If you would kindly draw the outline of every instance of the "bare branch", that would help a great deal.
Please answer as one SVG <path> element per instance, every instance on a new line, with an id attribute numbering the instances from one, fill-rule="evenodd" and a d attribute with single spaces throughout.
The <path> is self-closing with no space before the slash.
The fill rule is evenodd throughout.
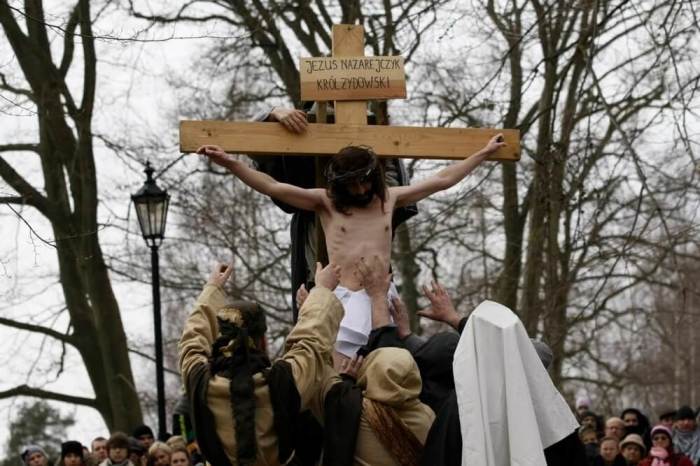
<path id="1" fill-rule="evenodd" d="M 71 336 L 57 331 L 51 328 L 25 322 L 21 322 L 3 317 L 0 317 L 0 325 L 6 326 L 22 330 L 38 333 L 49 336 L 65 343 L 73 344 Z"/>
<path id="2" fill-rule="evenodd" d="M 22 151 L 26 151 L 39 153 L 39 145 L 35 143 L 13 143 L 9 144 L 0 144 L 0 152 Z"/>
<path id="3" fill-rule="evenodd" d="M 45 399 L 96 408 L 97 404 L 95 399 L 70 395 L 54 392 L 28 386 L 28 385 L 23 384 L 7 390 L 0 392 L 0 399 L 5 399 L 20 396 L 24 396 L 36 398 Z"/>

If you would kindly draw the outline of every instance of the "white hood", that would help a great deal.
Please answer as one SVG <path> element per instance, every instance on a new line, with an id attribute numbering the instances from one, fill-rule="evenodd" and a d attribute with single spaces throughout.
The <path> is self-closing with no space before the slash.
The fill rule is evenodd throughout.
<path id="1" fill-rule="evenodd" d="M 578 423 L 567 404 L 552 382 L 521 322 L 511 310 L 495 302 L 485 301 L 477 307 L 470 317 L 462 334 L 454 356 L 453 367 L 463 445 L 462 466 L 542 466 L 546 464 L 543 450 L 569 435 L 578 428 Z"/>

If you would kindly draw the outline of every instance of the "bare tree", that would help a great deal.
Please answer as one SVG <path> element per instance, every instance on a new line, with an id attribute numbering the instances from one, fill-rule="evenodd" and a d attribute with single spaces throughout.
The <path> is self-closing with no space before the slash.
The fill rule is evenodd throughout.
<path id="1" fill-rule="evenodd" d="M 1 198 L 6 207 L 31 206 L 51 225 L 54 239 L 49 242 L 56 250 L 65 308 L 70 316 L 70 328 L 65 332 L 23 320 L 1 317 L 0 324 L 45 336 L 76 349 L 82 358 L 95 394 L 94 399 L 54 392 L 27 385 L 20 385 L 1 392 L 0 397 L 29 396 L 88 406 L 97 409 L 110 429 L 126 430 L 141 422 L 142 415 L 128 355 L 125 333 L 98 237 L 100 226 L 97 219 L 98 195 L 93 148 L 92 120 L 95 102 L 97 58 L 89 0 L 79 0 L 71 8 L 58 37 L 62 47 L 60 56 L 56 60 L 55 27 L 46 24 L 43 1 L 29 0 L 21 8 L 0 0 L 0 22 L 5 36 L 15 54 L 23 79 L 14 83 L 4 74 L 0 75 L 0 91 L 30 109 L 35 115 L 37 127 L 35 139 L 30 141 L 8 141 L 0 146 L 0 176 L 15 193 Z M 25 178 L 8 160 L 19 154 L 29 155 L 40 160 L 43 188 Z M 71 71 L 80 77 L 78 86 L 67 78 Z"/>
<path id="2" fill-rule="evenodd" d="M 660 280 L 661 264 L 670 264 L 689 240 L 687 214 L 697 207 L 698 198 L 692 182 L 695 175 L 692 143 L 682 125 L 667 125 L 669 117 L 687 123 L 687 115 L 694 102 L 698 76 L 691 66 L 688 45 L 697 34 L 689 14 L 690 2 L 644 2 L 546 2 L 534 1 L 477 2 L 466 15 L 490 18 L 472 33 L 489 38 L 490 48 L 470 51 L 457 68 L 428 61 L 424 64 L 433 84 L 421 92 L 420 101 L 445 125 L 459 120 L 469 125 L 515 127 L 522 132 L 524 161 L 501 165 L 500 189 L 495 191 L 488 176 L 482 189 L 490 212 L 486 217 L 486 231 L 504 234 L 497 241 L 480 248 L 479 217 L 483 196 L 474 196 L 444 216 L 445 222 L 414 235 L 433 239 L 440 228 L 449 237 L 447 254 L 456 255 L 460 238 L 470 231 L 471 254 L 484 255 L 486 262 L 474 261 L 472 269 L 489 278 L 482 292 L 518 311 L 530 334 L 543 336 L 557 355 L 552 373 L 556 381 L 589 381 L 590 370 L 582 373 L 570 365 L 565 375 L 563 362 L 573 363 L 579 355 L 619 375 L 622 371 L 602 358 L 595 344 L 611 326 L 621 325 L 639 310 L 626 303 L 630 292 Z M 469 60 L 485 63 L 466 79 L 459 72 Z M 660 157 L 648 144 L 659 139 L 666 154 Z M 634 50 L 625 46 L 629 40 L 635 43 Z"/>

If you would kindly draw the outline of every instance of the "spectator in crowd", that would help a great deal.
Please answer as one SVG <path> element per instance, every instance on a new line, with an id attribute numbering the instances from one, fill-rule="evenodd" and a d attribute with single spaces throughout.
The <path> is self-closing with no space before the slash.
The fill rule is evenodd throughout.
<path id="1" fill-rule="evenodd" d="M 639 435 L 642 439 L 645 445 L 645 449 L 648 450 L 651 446 L 651 440 L 649 435 L 650 431 L 650 423 L 647 417 L 639 410 L 635 408 L 627 408 L 622 412 L 621 417 L 623 420 L 625 427 L 625 435 L 634 433 Z"/>
<path id="2" fill-rule="evenodd" d="M 584 445 L 591 444 L 598 444 L 597 433 L 595 429 L 588 425 L 582 425 L 579 430 L 579 437 L 581 441 Z"/>
<path id="3" fill-rule="evenodd" d="M 665 407 L 659 411 L 659 424 L 666 426 L 670 430 L 672 430 L 677 412 L 676 408 L 669 407 Z"/>
<path id="4" fill-rule="evenodd" d="M 590 398 L 586 395 L 580 395 L 576 397 L 575 404 L 575 412 L 577 417 L 579 421 L 581 421 L 584 413 L 591 411 L 591 403 Z"/>
<path id="5" fill-rule="evenodd" d="M 178 448 L 173 450 L 171 457 L 171 461 L 170 466 L 192 466 L 191 459 L 189 454 L 186 448 Z"/>
<path id="6" fill-rule="evenodd" d="M 166 443 L 157 441 L 152 444 L 148 450 L 148 466 L 170 466 L 170 462 L 171 458 L 172 450 Z"/>
<path id="7" fill-rule="evenodd" d="M 152 430 L 149 426 L 145 425 L 141 425 L 136 427 L 133 431 L 132 436 L 141 442 L 147 452 L 155 440 L 155 438 Z"/>
<path id="8" fill-rule="evenodd" d="M 608 418 L 605 424 L 605 437 L 609 437 L 616 438 L 619 442 L 624 438 L 625 432 L 625 427 L 624 423 L 622 419 L 618 417 L 612 417 Z"/>
<path id="9" fill-rule="evenodd" d="M 648 431 L 650 427 L 648 418 L 636 408 L 627 408 L 622 412 L 621 417 L 625 426 L 626 434 L 635 433 L 642 436 Z"/>
<path id="10" fill-rule="evenodd" d="M 652 446 L 649 453 L 649 456 L 640 462 L 639 466 L 694 466 L 688 457 L 680 453 L 675 452 L 673 446 L 671 429 L 663 425 L 659 424 L 653 428 L 651 432 Z"/>
<path id="11" fill-rule="evenodd" d="M 24 447 L 20 455 L 23 462 L 25 466 L 48 466 L 49 461 L 46 452 L 40 447 L 36 445 L 29 445 Z"/>
<path id="12" fill-rule="evenodd" d="M 582 425 L 578 432 L 581 442 L 584 446 L 587 464 L 593 465 L 595 460 L 599 453 L 598 436 L 596 429 L 588 425 Z"/>
<path id="13" fill-rule="evenodd" d="M 110 437 L 107 442 L 108 458 L 100 464 L 102 466 L 135 466 L 129 459 L 129 438 L 123 432 L 115 432 Z"/>
<path id="14" fill-rule="evenodd" d="M 594 466 L 626 466 L 625 460 L 620 453 L 619 445 L 619 441 L 617 437 L 609 437 L 605 436 L 600 443 L 600 453 L 596 458 L 594 462 Z"/>
<path id="15" fill-rule="evenodd" d="M 146 450 L 141 442 L 134 437 L 128 437 L 129 447 L 129 460 L 136 466 L 146 466 L 147 461 Z"/>
<path id="16" fill-rule="evenodd" d="M 593 412 L 591 411 L 587 411 L 581 414 L 580 419 L 581 426 L 588 426 L 594 429 L 599 439 L 604 436 L 604 428 L 602 418 Z"/>
<path id="17" fill-rule="evenodd" d="M 640 435 L 635 433 L 629 433 L 620 444 L 621 455 L 622 455 L 626 462 L 627 466 L 637 466 L 645 455 L 646 451 L 646 447 Z"/>
<path id="18" fill-rule="evenodd" d="M 170 447 L 173 452 L 178 449 L 186 449 L 187 445 L 184 438 L 179 435 L 171 435 L 165 443 Z"/>
<path id="19" fill-rule="evenodd" d="M 77 441 L 66 441 L 61 444 L 61 457 L 58 466 L 85 466 L 86 462 L 83 453 L 83 445 Z"/>
<path id="20" fill-rule="evenodd" d="M 91 443 L 91 453 L 94 459 L 99 463 L 100 463 L 107 459 L 107 439 L 103 437 L 99 436 L 94 439 Z"/>
<path id="21" fill-rule="evenodd" d="M 688 406 L 684 406 L 678 409 L 675 420 L 675 427 L 674 425 L 672 440 L 678 451 L 688 456 L 694 465 L 700 464 L 700 430 L 697 425 L 696 418 L 696 414 L 693 409 Z"/>

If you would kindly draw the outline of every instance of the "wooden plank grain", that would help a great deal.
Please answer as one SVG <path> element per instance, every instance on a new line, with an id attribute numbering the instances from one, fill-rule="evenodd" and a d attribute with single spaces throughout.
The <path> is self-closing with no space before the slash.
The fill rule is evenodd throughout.
<path id="1" fill-rule="evenodd" d="M 332 26 L 332 55 L 335 57 L 355 57 L 364 56 L 364 28 L 360 25 L 336 24 Z M 335 111 L 335 122 L 342 124 L 363 125 L 367 125 L 367 101 L 335 101 L 334 105 Z"/>
<path id="2" fill-rule="evenodd" d="M 306 133 L 299 135 L 290 132 L 278 123 L 204 121 L 180 121 L 180 148 L 182 152 L 193 152 L 203 144 L 212 144 L 220 146 L 228 152 L 255 155 L 307 155 L 330 156 L 349 145 L 368 145 L 381 157 L 423 158 L 434 159 L 462 159 L 478 151 L 497 133 L 503 133 L 507 146 L 490 156 L 488 160 L 515 161 L 520 159 L 520 131 L 511 129 L 473 128 L 435 128 L 334 124 L 309 124 Z"/>

